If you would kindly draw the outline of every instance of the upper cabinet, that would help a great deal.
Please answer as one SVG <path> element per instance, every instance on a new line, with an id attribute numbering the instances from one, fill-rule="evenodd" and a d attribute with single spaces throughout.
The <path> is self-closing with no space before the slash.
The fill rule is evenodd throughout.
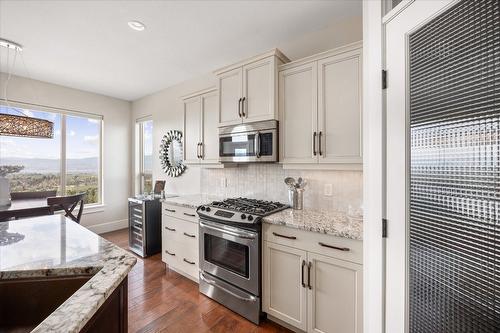
<path id="1" fill-rule="evenodd" d="M 278 85 L 277 79 L 278 75 L 278 66 L 289 61 L 278 49 L 272 51 L 234 65 L 226 67 L 220 70 L 216 71 L 219 102 L 219 107 L 218 122 L 219 126 L 224 126 L 266 120 L 278 119 L 277 104 L 276 98 Z"/>
<path id="2" fill-rule="evenodd" d="M 192 94 L 183 98 L 184 108 L 184 163 L 189 164 L 219 164 L 218 136 L 217 123 L 218 106 L 217 99 L 218 95 L 216 89 L 209 89 Z"/>
<path id="3" fill-rule="evenodd" d="M 361 43 L 355 43 L 281 66 L 279 73 L 280 160 L 286 168 L 300 163 L 302 167 L 314 165 L 318 168 L 347 169 L 360 169 L 362 162 L 362 131 L 361 104 L 362 54 Z"/>

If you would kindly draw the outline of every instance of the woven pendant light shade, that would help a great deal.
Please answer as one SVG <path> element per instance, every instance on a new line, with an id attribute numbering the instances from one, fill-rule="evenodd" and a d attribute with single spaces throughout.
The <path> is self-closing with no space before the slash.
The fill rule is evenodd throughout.
<path id="1" fill-rule="evenodd" d="M 0 135 L 24 137 L 43 138 L 53 138 L 54 132 L 54 124 L 48 120 L 16 115 L 4 114 L 0 114 Z"/>

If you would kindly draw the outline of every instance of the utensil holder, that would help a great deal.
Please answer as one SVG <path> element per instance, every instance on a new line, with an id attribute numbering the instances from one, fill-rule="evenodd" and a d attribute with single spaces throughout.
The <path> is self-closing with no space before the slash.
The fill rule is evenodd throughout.
<path id="1" fill-rule="evenodd" d="M 303 208 L 303 195 L 304 189 L 297 188 L 299 189 L 289 189 L 289 203 L 293 210 L 302 210 Z"/>

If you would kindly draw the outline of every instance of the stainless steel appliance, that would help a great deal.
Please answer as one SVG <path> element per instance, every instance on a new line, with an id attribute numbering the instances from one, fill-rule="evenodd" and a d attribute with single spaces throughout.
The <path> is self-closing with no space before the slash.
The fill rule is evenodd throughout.
<path id="1" fill-rule="evenodd" d="M 223 127 L 219 128 L 219 160 L 224 163 L 231 162 L 237 163 L 250 162 L 278 162 L 278 122 L 274 120 L 270 121 L 266 121 Z"/>
<path id="2" fill-rule="evenodd" d="M 262 217 L 287 208 L 288 206 L 280 203 L 252 199 L 237 198 L 214 202 L 210 205 L 200 206 L 197 211 L 200 218 L 199 228 L 200 252 L 200 280 L 199 291 L 217 301 L 255 323 L 259 324 L 261 313 L 261 250 L 262 242 L 261 221 Z"/>
<path id="3" fill-rule="evenodd" d="M 146 257 L 161 252 L 161 204 L 159 200 L 145 197 L 141 198 L 128 198 L 128 205 L 129 231 L 129 249 L 142 257 Z"/>

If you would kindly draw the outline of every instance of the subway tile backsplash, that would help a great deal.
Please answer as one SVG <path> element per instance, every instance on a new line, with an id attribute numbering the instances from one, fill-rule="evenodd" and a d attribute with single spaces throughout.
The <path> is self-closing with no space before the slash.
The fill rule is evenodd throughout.
<path id="1" fill-rule="evenodd" d="M 302 178 L 308 181 L 304 195 L 304 208 L 316 209 L 335 210 L 353 214 L 362 213 L 362 171 L 285 170 L 278 164 L 246 164 L 234 168 L 216 169 L 201 169 L 201 190 L 203 194 L 210 194 L 225 197 L 247 197 L 284 202 L 288 202 L 288 190 L 283 180 L 287 177 Z M 324 190 L 325 184 L 332 184 L 332 196 L 324 196 Z"/>

